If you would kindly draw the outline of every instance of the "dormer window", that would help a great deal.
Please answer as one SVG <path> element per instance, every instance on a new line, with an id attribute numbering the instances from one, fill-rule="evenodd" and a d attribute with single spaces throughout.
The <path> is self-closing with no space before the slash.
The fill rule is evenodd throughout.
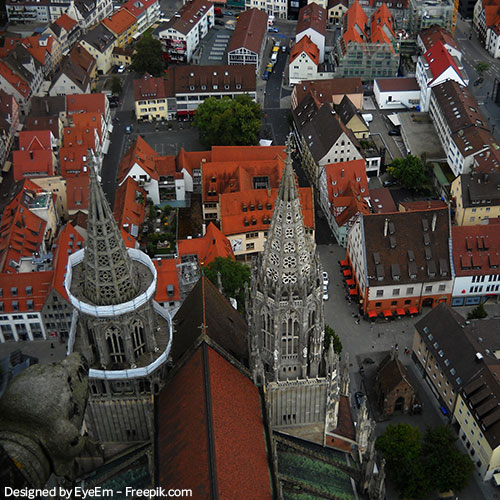
<path id="1" fill-rule="evenodd" d="M 239 89 L 237 90 L 241 89 L 241 84 L 236 84 L 236 89 Z"/>
<path id="2" fill-rule="evenodd" d="M 214 84 L 213 87 L 214 90 L 217 90 L 218 89 L 218 85 L 216 84 Z"/>
<path id="3" fill-rule="evenodd" d="M 192 85 L 190 85 L 189 89 L 192 91 L 196 90 L 194 89 L 196 88 Z"/>
<path id="4" fill-rule="evenodd" d="M 206 85 L 202 85 L 201 88 L 202 90 L 206 90 Z"/>

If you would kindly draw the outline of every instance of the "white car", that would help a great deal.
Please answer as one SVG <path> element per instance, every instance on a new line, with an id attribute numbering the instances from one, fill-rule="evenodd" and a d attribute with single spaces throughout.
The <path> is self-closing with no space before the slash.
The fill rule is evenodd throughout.
<path id="1" fill-rule="evenodd" d="M 328 288 L 325 284 L 323 287 L 323 299 L 324 301 L 328 301 L 329 297 L 328 292 Z"/>
<path id="2" fill-rule="evenodd" d="M 322 272 L 323 285 L 328 286 L 329 284 L 329 277 L 327 272 L 325 271 Z"/>
<path id="3" fill-rule="evenodd" d="M 125 71 L 125 67 L 124 65 L 120 65 L 117 70 L 117 73 L 123 73 Z"/>

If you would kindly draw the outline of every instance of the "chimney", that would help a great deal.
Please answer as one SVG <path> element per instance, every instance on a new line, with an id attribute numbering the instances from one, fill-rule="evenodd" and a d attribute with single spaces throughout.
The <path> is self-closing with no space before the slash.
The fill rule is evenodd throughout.
<path id="1" fill-rule="evenodd" d="M 344 178 L 344 169 L 342 169 L 341 174 L 341 178 Z"/>
<path id="2" fill-rule="evenodd" d="M 435 230 L 437 217 L 437 215 L 435 212 L 432 219 L 432 226 L 431 224 L 432 232 L 436 231 Z"/>
<path id="3" fill-rule="evenodd" d="M 389 220 L 390 219 L 386 218 L 384 224 L 384 237 L 386 237 L 387 236 Z"/>

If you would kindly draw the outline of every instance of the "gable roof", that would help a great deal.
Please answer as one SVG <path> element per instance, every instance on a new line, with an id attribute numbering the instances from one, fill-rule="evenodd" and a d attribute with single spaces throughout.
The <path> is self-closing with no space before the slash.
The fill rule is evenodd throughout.
<path id="1" fill-rule="evenodd" d="M 89 173 L 86 167 L 89 157 L 89 153 L 87 148 L 83 146 L 73 146 L 71 147 L 63 147 L 59 149 L 59 153 L 60 175 L 65 178 L 71 177 L 77 175 L 88 175 Z"/>
<path id="2" fill-rule="evenodd" d="M 104 116 L 106 115 L 107 105 L 107 99 L 104 93 L 92 93 L 90 94 L 71 94 L 66 96 L 66 110 L 68 114 L 86 112 L 97 112 Z"/>
<path id="3" fill-rule="evenodd" d="M 251 492 L 252 497 L 261 500 L 271 500 L 273 496 L 266 443 L 264 421 L 259 391 L 249 378 L 206 342 L 202 342 L 186 362 L 175 374 L 159 395 L 155 450 L 157 459 L 159 485 L 164 488 L 173 488 L 181 484 L 189 484 L 194 496 L 201 499 L 216 498 L 233 499 L 242 498 L 242 491 Z"/>
<path id="4" fill-rule="evenodd" d="M 155 159 L 160 155 L 139 135 L 135 141 L 122 158 L 118 170 L 118 183 L 121 184 L 129 172 L 136 162 L 152 179 L 158 180 L 159 176 L 155 166 Z"/>
<path id="5" fill-rule="evenodd" d="M 70 56 L 64 56 L 60 69 L 53 78 L 51 88 L 52 88 L 57 84 L 59 79 L 64 75 L 74 83 L 82 92 L 87 92 L 90 88 L 90 76 L 87 71 L 80 67 Z"/>
<path id="6" fill-rule="evenodd" d="M 96 50 L 103 53 L 112 45 L 113 45 L 116 39 L 115 35 L 108 29 L 104 25 L 99 23 L 92 28 L 87 31 L 85 35 L 80 41 L 87 43 L 91 46 Z"/>
<path id="7" fill-rule="evenodd" d="M 157 2 L 159 0 L 130 0 L 122 5 L 122 9 L 126 9 L 133 15 L 137 18 L 141 17 L 144 12 Z"/>
<path id="8" fill-rule="evenodd" d="M 83 70 L 90 75 L 95 67 L 96 65 L 96 61 L 94 57 L 78 42 L 72 49 L 70 53 L 70 58 L 74 65 L 79 66 Z"/>
<path id="9" fill-rule="evenodd" d="M 32 114 L 26 117 L 25 126 L 25 131 L 40 131 L 47 130 L 51 132 L 54 138 L 59 139 L 59 135 L 60 131 L 59 126 L 59 120 L 58 116 L 37 116 Z"/>
<path id="10" fill-rule="evenodd" d="M 55 21 L 54 24 L 64 28 L 67 33 L 68 31 L 68 33 L 78 24 L 77 21 L 68 16 L 66 13 L 62 13 Z"/>
<path id="11" fill-rule="evenodd" d="M 435 25 L 421 31 L 418 35 L 422 42 L 426 51 L 430 49 L 437 41 L 441 41 L 445 46 L 449 46 L 459 51 L 460 50 L 455 40 L 450 32 L 439 26 Z"/>
<path id="12" fill-rule="evenodd" d="M 124 228 L 128 233 L 137 238 L 139 229 L 145 221 L 146 201 L 146 191 L 132 177 L 128 177 L 116 190 L 114 205 L 114 216 L 120 229 Z"/>
<path id="13" fill-rule="evenodd" d="M 384 394 L 387 394 L 391 392 L 403 381 L 411 387 L 413 387 L 408 377 L 408 372 L 406 368 L 397 357 L 397 355 L 393 358 L 390 352 L 380 363 L 377 369 L 377 380 L 380 384 Z"/>
<path id="14" fill-rule="evenodd" d="M 192 29 L 196 27 L 200 19 L 213 7 L 213 3 L 208 0 L 193 0 L 195 1 L 185 3 L 181 9 L 174 15 L 171 18 L 165 25 L 165 30 L 173 29 L 185 35 L 187 35 Z M 129 3 L 134 0 L 130 0 L 125 6 Z"/>
<path id="15" fill-rule="evenodd" d="M 199 265 L 207 265 L 212 262 L 215 258 L 220 257 L 224 258 L 228 257 L 234 260 L 234 256 L 230 242 L 222 232 L 217 227 L 213 222 L 209 222 L 204 236 L 200 238 L 182 239 L 177 241 L 178 253 L 180 257 L 191 255 L 196 255 Z"/>
<path id="16" fill-rule="evenodd" d="M 242 12 L 238 20 L 228 48 L 228 52 L 241 48 L 245 48 L 257 54 L 260 54 L 262 43 L 267 31 L 268 16 L 266 12 L 255 8 L 252 8 Z"/>
<path id="17" fill-rule="evenodd" d="M 203 332 L 227 352 L 247 367 L 248 364 L 247 326 L 242 316 L 232 306 L 209 279 L 202 275 L 175 315 L 174 319 L 176 326 L 174 334 L 171 355 L 175 364 L 194 344 L 196 340 Z M 199 327 L 205 325 L 204 330 Z"/>
<path id="18" fill-rule="evenodd" d="M 404 91 L 419 91 L 420 89 L 415 77 L 396 77 L 394 78 L 378 78 L 375 80 L 381 92 L 386 92 L 395 91 L 399 92 Z"/>
<path id="19" fill-rule="evenodd" d="M 315 2 L 311 2 L 300 9 L 298 17 L 296 32 L 297 35 L 309 29 L 311 29 L 324 36 L 326 35 L 326 30 L 327 14 L 326 10 Z"/>
<path id="20" fill-rule="evenodd" d="M 460 70 L 456 62 L 446 49 L 441 41 L 439 40 L 423 55 L 428 65 L 434 81 L 450 67 L 454 69 L 459 77 L 462 77 Z"/>
<path id="21" fill-rule="evenodd" d="M 89 175 L 79 175 L 81 176 L 68 177 L 66 180 L 66 191 L 67 209 L 70 211 L 75 211 L 79 210 L 83 211 L 88 210 L 89 202 Z"/>
<path id="22" fill-rule="evenodd" d="M 127 31 L 136 21 L 136 17 L 129 12 L 126 8 L 121 8 L 105 18 L 101 21 L 111 32 L 118 36 Z"/>
<path id="23" fill-rule="evenodd" d="M 343 98 L 339 104 L 335 106 L 335 110 L 343 123 L 347 125 L 353 117 L 358 116 L 363 120 L 360 113 L 349 97 L 345 94 Z"/>
<path id="24" fill-rule="evenodd" d="M 290 52 L 290 63 L 294 61 L 302 52 L 305 52 L 313 62 L 317 65 L 319 64 L 319 49 L 309 36 L 303 36 L 292 48 Z"/>
<path id="25" fill-rule="evenodd" d="M 6 64 L 0 60 L 0 76 L 4 78 L 24 99 L 28 99 L 31 93 L 31 89 L 28 81 L 27 81 L 20 75 L 15 72 Z"/>
<path id="26" fill-rule="evenodd" d="M 2 292 L 0 299 L 2 306 L 2 314 L 9 313 L 27 313 L 41 310 L 50 291 L 54 272 L 50 270 L 48 271 L 40 271 L 29 273 L 0 273 L 0 288 Z"/>
<path id="27" fill-rule="evenodd" d="M 55 158 L 51 150 L 45 150 L 36 149 L 28 151 L 13 151 L 13 164 L 14 180 L 17 181 L 21 180 L 26 177 L 45 176 L 49 176 L 54 175 L 56 162 Z"/>
<path id="28" fill-rule="evenodd" d="M 309 94 L 313 95 L 318 104 L 323 103 L 332 103 L 333 97 L 346 94 L 363 94 L 363 90 L 361 78 L 357 77 L 351 78 L 340 78 L 320 80 L 313 80 L 303 81 L 295 86 L 293 90 L 296 96 L 296 102 L 300 104 L 303 99 Z"/>
<path id="29" fill-rule="evenodd" d="M 135 101 L 146 99 L 165 99 L 167 96 L 167 91 L 165 79 L 158 77 L 154 77 L 146 72 L 142 78 L 133 80 L 134 97 Z"/>

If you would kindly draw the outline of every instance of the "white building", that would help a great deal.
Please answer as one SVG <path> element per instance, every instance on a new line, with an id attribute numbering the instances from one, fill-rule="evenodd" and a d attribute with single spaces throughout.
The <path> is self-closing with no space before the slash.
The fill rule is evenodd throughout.
<path id="1" fill-rule="evenodd" d="M 260 0 L 245 0 L 245 10 L 253 8 L 259 9 L 263 11 L 267 12 L 268 15 L 272 15 L 276 18 L 287 19 L 288 13 L 288 0 L 268 0 L 264 1 Z"/>
<path id="2" fill-rule="evenodd" d="M 297 44 L 303 37 L 308 36 L 312 42 L 316 45 L 319 50 L 319 63 L 323 63 L 325 55 L 325 44 L 327 17 L 327 13 L 325 9 L 316 3 L 313 2 L 302 8 L 299 12 L 295 41 Z"/>
<path id="3" fill-rule="evenodd" d="M 294 46 L 290 51 L 289 66 L 289 79 L 290 85 L 294 85 L 304 80 L 313 80 L 317 78 L 319 59 L 319 49 L 311 40 L 309 36 L 304 36 Z"/>
<path id="4" fill-rule="evenodd" d="M 380 109 L 413 109 L 420 104 L 420 88 L 414 76 L 407 78 L 387 78 L 375 80 L 373 89 L 376 101 Z"/>
<path id="5" fill-rule="evenodd" d="M 497 24 L 489 28 L 488 29 L 486 34 L 485 49 L 490 53 L 492 57 L 496 58 L 500 58 L 500 19 Z"/>

